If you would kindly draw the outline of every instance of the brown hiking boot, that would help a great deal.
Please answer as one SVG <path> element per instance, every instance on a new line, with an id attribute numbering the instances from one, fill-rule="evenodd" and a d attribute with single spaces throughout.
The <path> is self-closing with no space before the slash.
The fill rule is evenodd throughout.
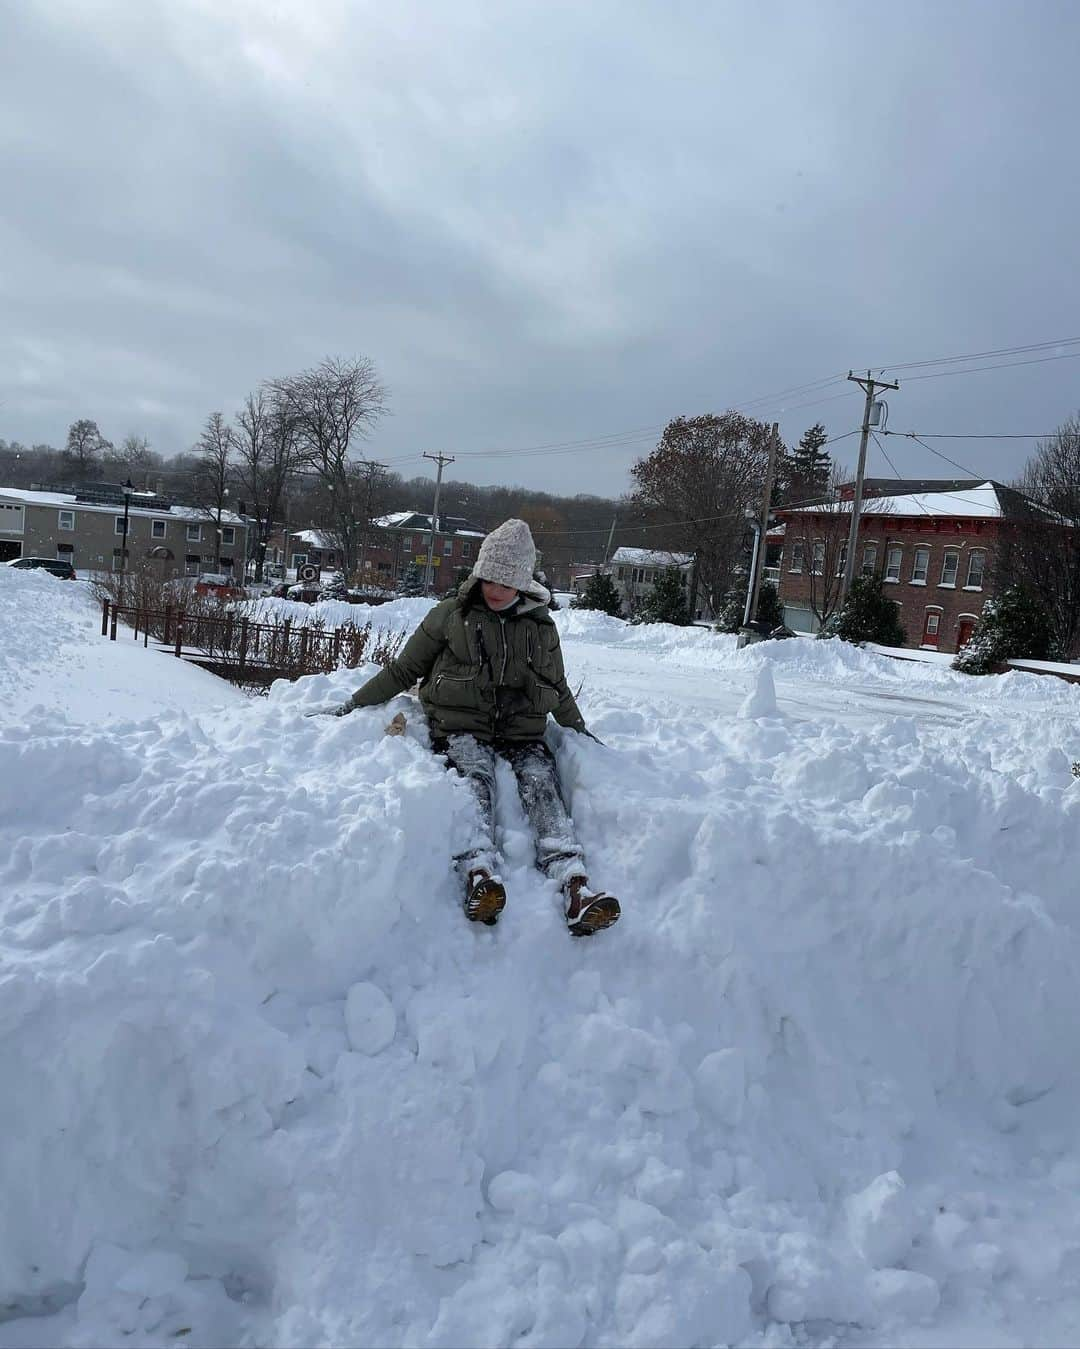
<path id="1" fill-rule="evenodd" d="M 576 876 L 567 881 L 564 887 L 565 913 L 568 929 L 573 936 L 591 935 L 618 922 L 621 912 L 619 901 L 606 893 L 591 891 L 586 877 Z"/>
<path id="2" fill-rule="evenodd" d="M 465 914 L 472 921 L 482 922 L 488 925 L 495 925 L 506 903 L 506 893 L 501 881 L 482 868 L 476 868 L 469 871 L 467 881 L 467 892 L 463 904 Z"/>

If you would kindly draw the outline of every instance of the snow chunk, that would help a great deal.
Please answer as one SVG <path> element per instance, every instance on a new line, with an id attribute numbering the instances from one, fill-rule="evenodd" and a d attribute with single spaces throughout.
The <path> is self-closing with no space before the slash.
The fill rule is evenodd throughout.
<path id="1" fill-rule="evenodd" d="M 775 686 L 772 671 L 768 665 L 763 664 L 757 674 L 754 687 L 739 709 L 739 718 L 753 720 L 768 717 L 774 717 L 778 715 Z"/>
<path id="2" fill-rule="evenodd" d="M 376 1055 L 389 1046 L 396 1034 L 396 1015 L 390 1001 L 381 989 L 368 981 L 354 984 L 348 991 L 345 1007 L 346 1032 L 351 1049 L 370 1055 Z"/>
<path id="3" fill-rule="evenodd" d="M 903 1179 L 897 1172 L 891 1171 L 878 1177 L 862 1191 L 850 1197 L 845 1205 L 850 1236 L 854 1244 L 876 1268 L 899 1265 L 907 1255 L 921 1224 L 918 1213 Z"/>

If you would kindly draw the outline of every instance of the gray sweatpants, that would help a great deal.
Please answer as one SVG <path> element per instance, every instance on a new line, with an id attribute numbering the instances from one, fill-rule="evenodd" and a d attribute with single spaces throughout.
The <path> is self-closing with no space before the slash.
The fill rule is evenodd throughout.
<path id="1" fill-rule="evenodd" d="M 561 885 L 574 876 L 586 876 L 583 851 L 574 834 L 573 824 L 562 798 L 555 757 L 543 741 L 483 743 L 468 734 L 434 738 L 433 748 L 444 756 L 471 787 L 477 806 L 476 822 L 464 848 L 453 857 L 463 881 L 472 869 L 481 867 L 495 875 L 499 871 L 496 852 L 494 803 L 496 756 L 508 761 L 515 775 L 520 801 L 535 836 L 536 864 L 543 873 Z"/>

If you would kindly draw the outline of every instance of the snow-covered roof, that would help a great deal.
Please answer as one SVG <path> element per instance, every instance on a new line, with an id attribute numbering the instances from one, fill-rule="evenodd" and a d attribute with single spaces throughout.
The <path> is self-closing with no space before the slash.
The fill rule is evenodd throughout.
<path id="1" fill-rule="evenodd" d="M 693 559 L 691 555 L 663 550 L 651 550 L 625 546 L 621 546 L 615 550 L 611 560 L 612 564 L 625 564 L 650 567 L 681 567 L 690 565 Z"/>
<path id="2" fill-rule="evenodd" d="M 384 528 L 404 528 L 430 532 L 432 515 L 413 510 L 405 510 L 392 513 L 372 520 L 376 526 Z M 437 533 L 468 538 L 486 538 L 486 531 L 473 529 L 466 524 L 458 524 L 462 517 L 439 515 Z"/>
<path id="3" fill-rule="evenodd" d="M 1006 513 L 1002 503 L 997 484 L 988 481 L 975 487 L 954 491 L 911 493 L 889 496 L 877 496 L 863 500 L 862 515 L 921 516 L 1002 519 Z M 846 500 L 827 502 L 791 509 L 781 508 L 785 514 L 850 514 L 853 502 Z"/>
<path id="4" fill-rule="evenodd" d="M 333 538 L 322 531 L 314 529 L 307 529 L 291 533 L 290 537 L 317 549 L 332 549 L 337 546 Z"/>
<path id="5" fill-rule="evenodd" d="M 90 502 L 78 499 L 76 493 L 9 488 L 0 488 L 0 501 L 17 501 L 29 506 L 52 507 L 112 515 L 123 513 L 123 502 Z M 168 517 L 177 519 L 204 522 L 218 519 L 216 509 L 161 503 L 154 493 L 131 492 L 128 515 L 133 517 L 138 516 L 159 518 Z M 223 510 L 220 517 L 222 524 L 246 526 L 246 520 L 234 512 Z"/>

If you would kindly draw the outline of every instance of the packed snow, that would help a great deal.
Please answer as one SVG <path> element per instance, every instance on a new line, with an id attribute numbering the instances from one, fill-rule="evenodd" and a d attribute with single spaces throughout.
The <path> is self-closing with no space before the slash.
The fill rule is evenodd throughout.
<path id="1" fill-rule="evenodd" d="M 568 671 L 597 742 L 551 729 L 593 880 L 622 898 L 623 922 L 587 942 L 567 936 L 552 886 L 537 876 L 513 784 L 504 773 L 499 816 L 509 907 L 493 930 L 464 922 L 449 858 L 473 808 L 467 789 L 433 757 L 414 696 L 338 719 L 302 715 L 345 697 L 370 670 L 311 677 L 251 700 L 164 654 L 102 639 L 86 593 L 39 574 L 0 569 L 5 641 L 0 667 L 0 1117 L 5 1195 L 0 1235 L 0 1345 L 710 1346 L 1080 1344 L 1080 1166 L 1074 1038 L 1080 1014 L 1073 854 L 1080 820 L 1080 686 L 1022 673 L 981 681 L 830 642 L 779 641 L 746 648 L 701 628 L 637 627 L 578 610 L 558 613 Z M 358 613 L 387 629 L 416 625 L 428 602 L 409 599 Z M 405 736 L 383 734 L 397 710 L 408 717 Z"/>

